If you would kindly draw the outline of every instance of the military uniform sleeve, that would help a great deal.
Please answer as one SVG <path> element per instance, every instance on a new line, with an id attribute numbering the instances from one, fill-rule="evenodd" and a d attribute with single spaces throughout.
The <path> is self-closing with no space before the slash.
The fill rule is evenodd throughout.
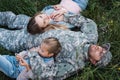
<path id="1" fill-rule="evenodd" d="M 88 39 L 90 42 L 97 43 L 98 38 L 98 34 L 97 27 L 96 23 L 92 20 L 88 18 L 86 18 L 83 16 L 79 14 L 80 15 L 68 15 L 70 16 L 67 15 L 65 16 L 64 21 L 69 23 L 79 28 L 81 32 L 85 34 L 87 37 L 88 35 Z"/>
<path id="2" fill-rule="evenodd" d="M 27 25 L 29 21 L 30 17 L 26 16 L 28 15 L 21 14 L 17 15 L 10 11 L 5 11 L 7 12 L 0 12 L 0 25 L 3 26 L 8 26 L 8 28 L 13 29 L 21 29 L 27 27 Z"/>
<path id="3" fill-rule="evenodd" d="M 97 43 L 98 39 L 98 32 L 96 23 L 92 20 L 87 18 L 86 21 L 86 23 L 85 21 L 81 27 L 81 31 L 86 34 L 89 41 L 95 44 Z"/>
<path id="4" fill-rule="evenodd" d="M 63 60 L 60 62 L 55 63 L 55 64 L 57 68 L 56 75 L 54 76 L 54 80 L 62 80 L 67 78 L 78 73 L 79 71 L 80 70 L 84 68 L 84 62 L 81 60 L 79 60 L 79 64 L 76 62 L 70 59 L 65 59 L 67 60 Z"/>

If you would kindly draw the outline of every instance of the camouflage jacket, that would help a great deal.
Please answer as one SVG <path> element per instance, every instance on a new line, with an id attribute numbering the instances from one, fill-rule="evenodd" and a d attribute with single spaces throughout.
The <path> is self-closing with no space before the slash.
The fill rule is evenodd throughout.
<path id="1" fill-rule="evenodd" d="M 45 63 L 44 58 L 43 58 L 39 55 L 40 54 L 34 51 L 27 51 L 25 55 L 27 54 L 27 55 L 26 59 L 28 56 L 29 60 L 29 63 L 31 67 L 32 73 L 32 75 L 30 71 L 25 73 L 30 75 L 26 76 L 26 79 L 29 78 L 37 80 L 41 80 L 43 78 L 52 77 L 50 76 L 55 76 L 57 69 L 58 68 L 54 67 L 54 59 L 50 59 L 50 61 L 46 62 Z"/>
<path id="2" fill-rule="evenodd" d="M 27 72 L 24 71 L 24 73 L 19 75 L 20 76 L 16 79 L 20 80 L 23 79 L 22 77 L 25 76 L 27 76 L 23 78 L 25 79 L 23 80 L 27 80 L 28 78 L 32 78 L 34 80 L 62 80 L 72 75 L 77 73 L 80 69 L 84 68 L 85 64 L 85 61 L 88 60 L 88 49 L 90 45 L 88 41 L 86 40 L 83 41 L 79 40 L 82 42 L 77 42 L 76 47 L 75 45 L 73 49 L 70 44 L 66 44 L 65 46 L 67 47 L 71 47 L 71 51 L 69 52 L 65 50 L 65 47 L 63 47 L 63 49 L 59 55 L 57 57 L 55 63 L 53 60 L 48 62 L 49 63 L 46 63 L 44 62 L 42 57 L 38 55 L 38 53 L 33 51 L 29 51 L 25 52 L 26 51 L 22 52 L 25 54 L 20 56 L 22 56 L 26 58 L 28 57 L 30 62 L 30 64 L 32 71 L 32 75 L 31 73 L 30 75 L 31 71 Z"/>
<path id="3" fill-rule="evenodd" d="M 88 49 L 90 45 L 89 43 L 85 43 L 88 41 L 84 41 L 81 43 L 80 41 L 80 44 L 76 44 L 76 46 L 74 46 L 74 49 L 71 49 L 71 53 L 64 50 L 58 55 L 55 61 L 51 60 L 48 62 L 47 63 L 42 60 L 44 59 L 40 56 L 34 51 L 24 51 L 20 53 L 25 53 L 23 54 L 18 54 L 24 57 L 26 59 L 30 58 L 29 59 L 29 60 L 32 72 L 31 71 L 25 72 L 27 71 L 22 71 L 22 74 L 19 75 L 17 79 L 18 80 L 22 80 L 20 79 L 28 80 L 26 79 L 30 78 L 34 80 L 62 80 L 76 73 L 81 69 L 84 68 L 85 64 L 85 61 L 89 60 L 88 59 Z M 62 53 L 62 52 L 66 53 L 65 55 L 63 54 Z M 65 45 L 68 47 L 69 47 L 69 45 Z"/>
<path id="4" fill-rule="evenodd" d="M 70 53 L 65 55 L 64 56 L 61 52 L 60 54 L 56 59 L 55 63 L 53 64 L 46 65 L 43 63 L 39 61 L 41 61 L 39 57 L 36 57 L 32 56 L 31 61 L 33 70 L 32 70 L 35 75 L 36 75 L 34 79 L 37 80 L 62 80 L 67 78 L 70 77 L 70 76 L 75 74 L 78 73 L 79 70 L 84 68 L 85 64 L 85 61 L 89 60 L 88 59 L 88 49 L 90 45 L 91 44 L 87 44 L 83 42 L 84 43 L 78 46 L 80 47 L 76 47 L 76 52 L 74 52 L 74 49 L 70 51 L 73 53 L 68 52 Z"/>
<path id="5" fill-rule="evenodd" d="M 80 31 L 76 32 L 70 31 L 66 30 L 68 31 L 59 30 L 57 31 L 53 30 L 46 32 L 42 34 L 40 34 L 32 35 L 27 32 L 26 27 L 29 21 L 30 17 L 29 17 L 25 15 L 15 15 L 14 13 L 7 11 L 9 12 L 0 12 L 0 25 L 4 26 L 8 26 L 11 29 L 18 29 L 16 30 L 12 30 L 2 29 L 1 27 L 0 32 L 0 45 L 1 45 L 5 48 L 14 52 L 19 52 L 23 50 L 28 49 L 34 46 L 38 46 L 40 44 L 41 40 L 47 37 L 54 36 L 52 37 L 56 37 L 61 40 L 62 43 L 64 39 L 65 40 L 64 36 L 69 35 L 73 37 L 73 38 L 76 37 L 84 37 L 88 40 L 93 43 L 96 43 L 98 39 L 98 36 L 97 27 L 95 23 L 95 22 L 90 19 L 84 17 L 80 15 L 74 15 L 66 16 L 64 21 L 68 22 L 74 25 L 79 27 L 80 29 Z M 66 39 L 66 43 L 67 42 L 70 40 Z"/>
<path id="6" fill-rule="evenodd" d="M 31 70 L 27 71 L 25 70 L 27 69 L 22 70 L 20 74 L 18 75 L 17 80 L 26 80 L 30 78 L 33 79 L 37 80 L 41 80 L 42 78 L 46 78 L 50 76 L 51 78 L 51 76 L 55 76 L 56 74 L 57 69 L 58 68 L 54 67 L 54 60 L 51 56 L 51 58 L 44 58 L 40 56 L 38 52 L 34 51 L 30 51 L 26 50 L 28 51 L 23 51 L 18 54 L 22 57 L 23 57 L 23 59 L 27 61 L 31 68 Z"/>
<path id="7" fill-rule="evenodd" d="M 54 67 L 54 61 L 52 60 L 48 62 L 44 62 L 42 57 L 39 55 L 37 54 L 39 53 L 33 52 L 29 52 L 28 55 L 30 59 L 30 63 L 34 78 L 32 79 L 38 80 L 42 80 L 40 79 L 46 80 L 42 78 L 47 78 L 53 76 L 55 76 L 57 69 L 58 68 Z"/>
<path id="8" fill-rule="evenodd" d="M 1 12 L 0 15 L 0 24 L 3 25 L 2 23 L 6 24 L 7 25 L 10 27 L 15 27 L 23 24 L 24 25 L 23 27 L 25 28 L 18 30 L 14 30 L 0 29 L 0 45 L 1 45 L 5 48 L 12 51 L 17 52 L 21 51 L 25 49 L 28 49 L 34 46 L 38 46 L 41 42 L 43 38 L 44 39 L 48 37 L 54 37 L 58 38 L 62 46 L 62 50 L 59 55 L 58 55 L 56 59 L 56 63 L 54 65 L 56 68 L 57 66 L 56 75 L 52 76 L 48 76 L 47 79 L 51 79 L 60 80 L 64 79 L 67 77 L 68 77 L 78 70 L 83 68 L 85 64 L 85 60 L 86 60 L 88 56 L 87 54 L 88 46 L 87 48 L 83 48 L 89 43 L 89 44 L 93 43 L 92 44 L 97 42 L 98 38 L 97 26 L 96 25 L 91 19 L 85 18 L 84 17 L 80 15 L 76 15 L 66 16 L 65 21 L 69 22 L 70 23 L 79 27 L 80 29 L 81 30 L 77 32 L 66 30 L 50 30 L 42 34 L 38 34 L 34 35 L 29 34 L 26 29 L 26 26 L 28 22 L 29 17 L 26 16 L 26 21 L 24 21 L 24 17 L 21 21 L 21 18 L 19 19 L 15 19 L 20 17 L 18 17 L 17 15 L 13 22 L 10 22 L 12 18 L 11 16 L 5 16 L 5 14 L 1 16 Z M 13 25 L 14 22 L 15 22 L 16 26 Z M 19 25 L 17 25 L 17 23 L 18 21 Z M 11 24 L 13 26 L 9 26 Z M 46 77 L 43 79 L 45 80 Z M 10 20 L 8 20 L 5 19 L 9 19 Z M 5 18 L 8 17 L 10 18 Z M 25 16 L 24 14 L 23 16 Z M 19 20 L 17 21 L 15 20 Z M 46 76 L 48 75 L 44 75 Z M 9 25 L 8 24 L 9 22 Z"/>

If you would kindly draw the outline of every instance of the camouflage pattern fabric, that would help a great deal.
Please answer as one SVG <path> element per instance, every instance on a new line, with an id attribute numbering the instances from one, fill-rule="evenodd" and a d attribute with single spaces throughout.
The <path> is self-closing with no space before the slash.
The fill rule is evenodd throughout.
<path id="1" fill-rule="evenodd" d="M 9 29 L 21 29 L 26 28 L 27 25 L 29 21 L 30 17 L 28 16 L 23 14 L 17 15 L 10 11 L 5 11 L 7 12 L 0 12 L 0 25 L 4 26 L 8 26 Z"/>
<path id="2" fill-rule="evenodd" d="M 42 78 L 46 78 L 50 76 L 51 78 L 51 76 L 55 76 L 57 69 L 58 68 L 54 67 L 54 61 L 52 60 L 46 63 L 44 61 L 42 57 L 40 56 L 39 55 L 37 52 L 31 51 L 29 53 L 28 51 L 28 56 L 30 60 L 30 63 L 31 67 L 34 77 L 35 80 L 41 80 Z"/>
<path id="3" fill-rule="evenodd" d="M 44 39 L 48 37 L 54 37 L 58 38 L 62 46 L 62 50 L 59 55 L 58 55 L 56 59 L 56 63 L 53 65 L 58 69 L 54 71 L 56 74 L 52 76 L 44 75 L 43 79 L 42 80 L 48 79 L 49 80 L 62 80 L 72 75 L 78 70 L 83 68 L 85 64 L 85 60 L 87 60 L 88 54 L 87 56 L 88 46 L 89 48 L 88 43 L 91 44 L 96 44 L 97 40 L 98 40 L 98 36 L 97 27 L 94 21 L 90 20 L 92 19 L 84 18 L 83 16 L 79 15 L 72 15 L 70 16 L 66 16 L 65 21 L 77 26 L 81 29 L 79 30 L 81 31 L 75 32 L 68 30 L 50 30 L 42 34 L 40 34 L 32 35 L 27 32 L 26 28 L 24 28 L 20 30 L 12 30 L 0 29 L 0 45 L 1 45 L 5 48 L 14 52 L 18 52 L 23 50 L 28 49 L 34 46 L 38 46 L 41 42 L 43 38 Z M 1 12 L 0 15 L 0 19 L 1 19 L 5 20 L 1 17 L 4 17 L 4 15 L 1 16 Z M 27 25 L 27 21 L 24 21 L 24 25 L 26 26 Z M 12 23 L 11 21 L 11 24 L 14 23 L 15 20 L 14 19 Z M 2 20 L 0 20 L 0 23 L 2 23 Z M 7 22 L 6 22 L 3 24 L 8 23 L 9 22 Z M 36 68 L 39 69 L 40 69 L 40 67 Z M 9 25 L 7 24 L 9 27 L 10 23 Z M 40 75 L 39 72 L 38 74 Z M 18 18 L 17 20 L 19 20 Z"/>
<path id="4" fill-rule="evenodd" d="M 86 38 L 91 42 L 96 43 L 98 38 L 97 26 L 96 25 L 93 21 L 80 15 L 67 16 L 65 20 L 65 21 L 74 25 L 80 27 L 80 32 L 66 31 L 61 30 L 55 31 L 56 30 L 52 31 L 53 30 L 43 33 L 44 34 L 40 34 L 32 35 L 27 32 L 26 27 L 28 23 L 29 19 L 29 17 L 25 17 L 25 15 L 16 15 L 16 17 L 14 13 L 15 18 L 14 16 L 13 18 L 13 13 L 11 12 L 0 12 L 0 25 L 5 26 L 3 25 L 7 25 L 8 27 L 13 29 L 14 28 L 18 28 L 16 29 L 23 28 L 19 30 L 14 30 L 0 29 L 0 45 L 1 45 L 5 48 L 14 52 L 18 52 L 23 50 L 28 49 L 34 46 L 38 46 L 40 44 L 41 40 L 47 37 L 54 36 L 52 37 L 57 37 L 59 40 L 59 38 L 63 38 L 63 40 L 60 42 L 63 42 L 65 34 L 66 35 L 69 35 L 73 37 L 73 38 L 78 36 L 82 37 L 82 36 Z M 69 42 L 68 38 L 66 41 L 68 40 Z"/>
<path id="5" fill-rule="evenodd" d="M 74 48 L 77 48 L 70 51 L 73 53 L 67 54 L 69 52 L 63 51 L 59 54 L 61 55 L 58 55 L 55 62 L 55 65 L 53 61 L 51 61 L 48 63 L 44 63 L 43 59 L 38 55 L 38 53 L 31 51 L 32 52 L 28 52 L 28 54 L 30 61 L 31 68 L 34 75 L 34 79 L 37 80 L 62 80 L 76 73 L 77 73 L 77 71 L 83 68 L 84 68 L 85 64 L 85 61 L 88 60 L 88 54 L 87 56 L 89 46 L 91 45 L 87 43 L 86 42 L 86 41 L 83 42 L 81 42 L 83 43 L 79 45 L 78 43 L 77 47 Z M 66 53 L 66 56 L 62 55 L 61 56 L 62 52 Z M 74 51 L 75 49 L 76 51 L 76 52 Z"/>

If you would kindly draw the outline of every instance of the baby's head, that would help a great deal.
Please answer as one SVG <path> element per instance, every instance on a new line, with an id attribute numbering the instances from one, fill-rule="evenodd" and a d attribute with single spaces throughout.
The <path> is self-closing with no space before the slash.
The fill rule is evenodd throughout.
<path id="1" fill-rule="evenodd" d="M 62 48 L 57 38 L 51 37 L 44 39 L 41 44 L 40 47 L 39 51 L 38 51 L 41 56 L 44 57 L 54 57 L 55 58 L 59 52 L 60 52 Z"/>

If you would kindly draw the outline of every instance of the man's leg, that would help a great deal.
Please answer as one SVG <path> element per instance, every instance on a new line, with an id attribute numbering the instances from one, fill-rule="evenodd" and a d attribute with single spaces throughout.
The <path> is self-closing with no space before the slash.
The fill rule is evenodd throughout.
<path id="1" fill-rule="evenodd" d="M 8 26 L 8 28 L 13 29 L 21 29 L 27 27 L 27 25 L 29 21 L 30 17 L 26 15 L 22 14 L 17 15 L 10 11 L 5 11 L 7 12 L 0 12 L 0 25 L 3 26 Z"/>

